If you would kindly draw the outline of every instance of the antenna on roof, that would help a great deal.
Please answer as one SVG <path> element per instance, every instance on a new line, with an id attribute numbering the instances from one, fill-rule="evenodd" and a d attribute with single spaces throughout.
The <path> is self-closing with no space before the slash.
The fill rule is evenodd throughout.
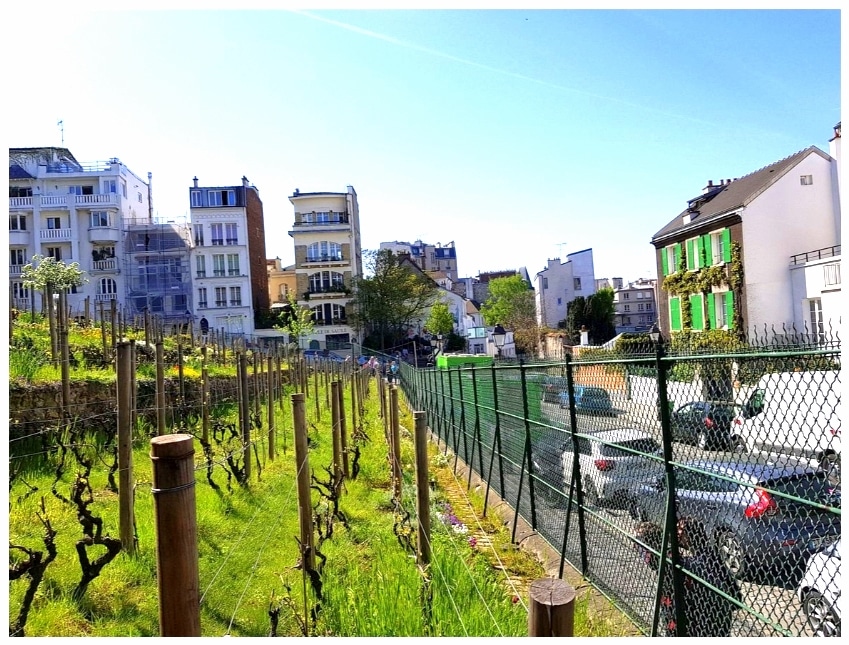
<path id="1" fill-rule="evenodd" d="M 64 129 L 63 120 L 60 119 L 57 123 L 58 124 L 56 125 L 60 127 L 61 137 L 61 147 L 64 147 Z"/>

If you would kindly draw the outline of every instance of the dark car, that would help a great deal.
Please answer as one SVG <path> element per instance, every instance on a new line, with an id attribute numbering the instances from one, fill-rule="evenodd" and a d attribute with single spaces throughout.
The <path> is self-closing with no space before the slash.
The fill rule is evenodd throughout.
<path id="1" fill-rule="evenodd" d="M 840 513 L 830 509 L 840 509 L 840 491 L 832 486 L 825 474 L 804 466 L 781 464 L 694 461 L 682 464 L 705 472 L 676 467 L 677 509 L 678 517 L 692 516 L 704 525 L 725 566 L 738 578 L 767 573 L 777 573 L 776 580 L 789 581 L 803 572 L 807 558 L 825 545 L 838 539 L 840 534 Z M 635 517 L 664 524 L 667 496 L 665 475 L 637 487 L 634 511 Z"/>
<path id="2" fill-rule="evenodd" d="M 613 416 L 615 414 L 610 396 L 607 391 L 602 388 L 598 387 L 574 385 L 574 397 L 575 411 L 581 413 L 605 415 Z M 560 408 L 568 408 L 570 403 L 569 399 L 568 392 L 564 391 L 560 393 L 559 400 Z"/>
<path id="3" fill-rule="evenodd" d="M 567 390 L 567 378 L 564 376 L 545 376 L 541 385 L 542 397 L 542 402 L 555 403 L 559 403 L 561 394 Z"/>
<path id="4" fill-rule="evenodd" d="M 732 435 L 731 430 L 732 423 L 739 410 L 734 403 L 719 401 L 692 401 L 683 405 L 672 413 L 670 418 L 672 435 L 673 440 L 696 445 L 705 450 L 729 450 L 745 452 L 745 443 Z"/>

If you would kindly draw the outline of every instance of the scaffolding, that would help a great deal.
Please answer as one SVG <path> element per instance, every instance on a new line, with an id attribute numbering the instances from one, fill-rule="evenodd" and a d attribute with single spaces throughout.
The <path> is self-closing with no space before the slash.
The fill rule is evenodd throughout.
<path id="1" fill-rule="evenodd" d="M 126 287 L 125 310 L 131 316 L 144 315 L 146 311 L 167 323 L 187 323 L 192 321 L 192 295 L 190 267 L 191 237 L 189 224 L 172 221 L 160 222 L 147 219 L 125 219 L 123 234 L 124 243 L 123 266 Z"/>

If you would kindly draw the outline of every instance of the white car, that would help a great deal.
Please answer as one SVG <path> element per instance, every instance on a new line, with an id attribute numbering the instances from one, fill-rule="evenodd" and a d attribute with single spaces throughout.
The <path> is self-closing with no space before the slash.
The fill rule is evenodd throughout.
<path id="1" fill-rule="evenodd" d="M 622 506 L 631 503 L 636 485 L 664 471 L 662 462 L 647 456 L 630 452 L 624 448 L 656 456 L 660 455 L 661 447 L 652 435 L 644 431 L 631 428 L 619 428 L 592 432 L 577 438 L 580 471 L 585 502 L 590 505 L 611 505 Z M 573 445 L 571 440 L 566 440 L 561 459 L 564 482 L 568 491 L 574 461 Z"/>
<path id="2" fill-rule="evenodd" d="M 808 624 L 817 636 L 841 636 L 839 599 L 841 594 L 840 567 L 840 540 L 809 557 L 805 572 L 797 591 Z"/>

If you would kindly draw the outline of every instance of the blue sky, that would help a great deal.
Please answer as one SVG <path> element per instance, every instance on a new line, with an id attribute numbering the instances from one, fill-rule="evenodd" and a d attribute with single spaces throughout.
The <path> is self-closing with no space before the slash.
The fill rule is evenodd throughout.
<path id="1" fill-rule="evenodd" d="M 549 259 L 592 247 L 597 277 L 655 277 L 652 235 L 678 214 L 708 181 L 739 177 L 813 144 L 827 152 L 833 126 L 840 120 L 840 13 L 835 10 L 595 11 L 585 10 L 339 11 L 231 10 L 75 11 L 64 14 L 58 4 L 38 20 L 38 30 L 10 30 L 8 45 L 22 84 L 6 83 L 16 100 L 6 102 L 9 147 L 60 145 L 59 119 L 64 120 L 64 143 L 81 162 L 117 156 L 141 177 L 152 171 L 154 208 L 160 218 L 188 215 L 188 189 L 195 174 L 203 185 L 234 185 L 245 175 L 259 189 L 265 210 L 267 256 L 293 262 L 291 192 L 342 191 L 352 184 L 359 195 L 363 246 L 370 249 L 391 240 L 456 243 L 461 276 L 525 266 L 533 276 Z"/>

